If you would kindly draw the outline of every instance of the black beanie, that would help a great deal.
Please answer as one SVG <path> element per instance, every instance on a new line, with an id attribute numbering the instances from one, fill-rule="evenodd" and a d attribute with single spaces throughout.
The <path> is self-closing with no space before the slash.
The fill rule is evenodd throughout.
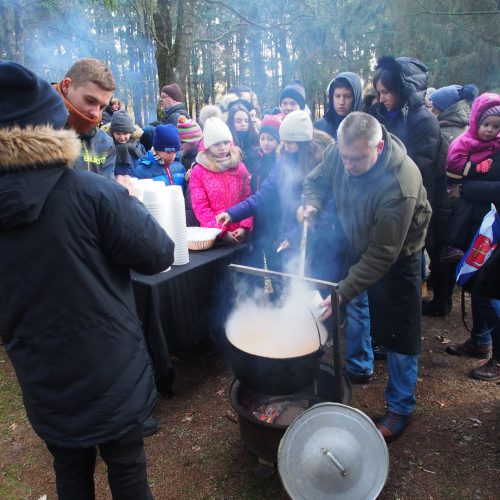
<path id="1" fill-rule="evenodd" d="M 51 125 L 56 129 L 63 129 L 67 123 L 68 112 L 63 100 L 49 82 L 41 78 L 20 64 L 12 61 L 0 62 L 0 127 L 17 125 L 23 127 L 47 124 Z"/>
<path id="2" fill-rule="evenodd" d="M 280 104 L 286 98 L 290 98 L 295 100 L 299 105 L 302 110 L 305 108 L 306 101 L 305 100 L 305 92 L 304 87 L 297 83 L 291 83 L 284 88 L 280 95 L 280 99 L 279 100 Z"/>
<path id="3" fill-rule="evenodd" d="M 112 133 L 117 132 L 132 133 L 136 130 L 133 122 L 131 118 L 125 110 L 119 110 L 114 112 L 110 125 L 110 132 Z"/>

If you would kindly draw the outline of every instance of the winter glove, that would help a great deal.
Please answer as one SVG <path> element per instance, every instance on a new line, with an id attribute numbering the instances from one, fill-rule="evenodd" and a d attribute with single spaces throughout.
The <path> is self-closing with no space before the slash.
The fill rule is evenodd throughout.
<path id="1" fill-rule="evenodd" d="M 492 164 L 492 159 L 490 158 L 485 160 L 484 160 L 476 165 L 476 173 L 480 174 L 484 174 L 488 173 Z"/>

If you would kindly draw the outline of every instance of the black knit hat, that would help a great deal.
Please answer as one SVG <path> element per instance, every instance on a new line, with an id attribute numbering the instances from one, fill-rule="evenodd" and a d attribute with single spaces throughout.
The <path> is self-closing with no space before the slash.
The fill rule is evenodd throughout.
<path id="1" fill-rule="evenodd" d="M 136 130 L 133 122 L 131 118 L 125 110 L 119 110 L 114 113 L 111 121 L 110 128 L 111 133 L 117 132 L 132 133 Z"/>
<path id="2" fill-rule="evenodd" d="M 305 90 L 303 86 L 299 84 L 294 82 L 286 86 L 281 93 L 279 101 L 281 103 L 286 98 L 290 98 L 295 100 L 299 105 L 302 110 L 305 108 L 306 101 L 305 100 Z"/>
<path id="3" fill-rule="evenodd" d="M 0 127 L 17 125 L 21 127 L 34 126 L 46 124 L 52 125 L 55 129 L 61 129 L 65 127 L 68 115 L 66 107 L 62 99 L 50 83 L 35 74 L 20 64 L 12 61 L 0 62 Z"/>

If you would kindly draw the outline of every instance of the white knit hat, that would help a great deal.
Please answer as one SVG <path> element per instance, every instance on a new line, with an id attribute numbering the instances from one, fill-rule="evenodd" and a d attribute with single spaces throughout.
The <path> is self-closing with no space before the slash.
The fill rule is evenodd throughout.
<path id="1" fill-rule="evenodd" d="M 203 139 L 205 148 L 207 149 L 211 146 L 219 142 L 228 141 L 233 141 L 232 135 L 230 130 L 226 124 L 218 117 L 211 117 L 206 120 L 205 125 L 203 131 Z"/>
<path id="2" fill-rule="evenodd" d="M 297 110 L 288 114 L 284 119 L 279 130 L 280 137 L 282 141 L 289 141 L 300 142 L 311 141 L 313 137 L 313 124 L 307 112 L 302 110 Z"/>

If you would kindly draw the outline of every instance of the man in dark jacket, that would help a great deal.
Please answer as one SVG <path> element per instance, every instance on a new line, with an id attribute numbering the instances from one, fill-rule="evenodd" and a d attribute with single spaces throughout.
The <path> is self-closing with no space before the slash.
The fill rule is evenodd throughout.
<path id="1" fill-rule="evenodd" d="M 337 138 L 337 130 L 342 120 L 350 113 L 354 111 L 359 111 L 362 98 L 362 87 L 359 75 L 349 72 L 342 72 L 331 81 L 328 87 L 328 110 L 322 118 L 314 122 L 314 127 L 329 134 L 335 139 Z"/>
<path id="2" fill-rule="evenodd" d="M 75 62 L 66 74 L 62 81 L 53 86 L 63 98 L 69 113 L 68 122 L 68 127 L 76 131 L 83 147 L 81 153 L 75 162 L 73 168 L 95 172 L 114 180 L 114 171 L 116 159 L 116 151 L 111 137 L 99 128 L 103 111 L 110 101 L 115 87 L 115 83 L 112 73 L 102 61 L 90 58 L 84 58 Z"/>
<path id="3" fill-rule="evenodd" d="M 177 127 L 179 117 L 184 115 L 187 119 L 191 119 L 183 101 L 183 96 L 181 88 L 177 83 L 163 86 L 160 93 L 159 105 L 162 115 L 160 121 L 155 121 L 144 127 L 144 132 L 140 140 L 141 143 L 148 152 L 152 148 L 156 127 L 160 124 L 170 124 Z"/>
<path id="4" fill-rule="evenodd" d="M 469 103 L 476 97 L 478 92 L 477 88 L 473 84 L 464 86 L 452 85 L 435 90 L 430 97 L 431 111 L 437 118 L 439 124 L 441 141 L 435 170 L 434 213 L 429 231 L 431 236 L 427 242 L 427 250 L 432 266 L 431 272 L 428 282 L 432 285 L 433 299 L 428 301 L 423 301 L 423 315 L 446 316 L 450 313 L 452 306 L 452 297 L 455 281 L 455 263 L 441 261 L 441 256 L 445 242 L 451 209 L 450 201 L 447 194 L 446 163 L 448 148 L 452 141 L 466 130 L 470 119 L 470 110 Z"/>
<path id="5" fill-rule="evenodd" d="M 108 476 L 113 498 L 150 499 L 141 429 L 142 422 L 150 415 L 156 399 L 153 370 L 137 316 L 129 269 L 150 275 L 166 268 L 173 262 L 173 243 L 147 210 L 120 185 L 93 173 L 71 168 L 80 153 L 81 143 L 73 130 L 64 130 L 68 114 L 62 98 L 48 83 L 17 63 L 0 61 L 0 272 L 2 276 L 0 283 L 0 334 L 17 375 L 29 421 L 53 455 L 58 494 L 61 499 L 94 498 L 93 474 L 98 446 L 101 456 L 108 466 Z"/>
<path id="6" fill-rule="evenodd" d="M 367 291 L 364 291 L 358 296 L 351 300 L 346 307 L 346 344 L 345 373 L 351 382 L 364 384 L 369 382 L 373 377 L 374 364 L 373 366 L 374 354 L 371 340 Z M 314 123 L 314 127 L 329 134 L 335 139 L 337 138 L 337 131 L 342 120 L 352 112 L 359 110 L 362 98 L 362 87 L 359 75 L 349 72 L 342 72 L 331 81 L 328 87 L 328 110 L 324 117 Z M 319 263 L 318 268 L 328 269 L 321 257 L 331 260 L 332 246 L 337 246 L 342 253 L 345 242 L 344 236 L 335 223 L 326 224 L 329 230 L 323 232 L 322 237 L 326 241 L 321 245 L 328 251 L 315 256 L 314 260 Z M 338 282 L 340 276 L 321 275 L 318 277 Z M 330 222 L 334 218 L 334 214 L 328 214 L 328 209 L 323 213 L 323 218 Z M 349 268 L 346 262 L 345 271 Z"/>
<path id="7" fill-rule="evenodd" d="M 414 388 L 417 380 L 418 354 L 420 347 L 421 303 L 421 254 L 431 213 L 419 170 L 408 156 L 402 142 L 390 134 L 372 117 L 364 113 L 354 112 L 343 120 L 338 131 L 338 144 L 330 147 L 323 162 L 306 177 L 304 184 L 305 209 L 299 208 L 299 218 L 313 216 L 332 197 L 342 226 L 356 259 L 345 278 L 339 282 L 340 301 L 344 304 L 368 289 L 371 325 L 375 340 L 386 347 L 389 377 L 386 393 L 387 413 L 375 423 L 387 441 L 397 438 L 406 426 L 415 404 Z M 323 304 L 331 309 L 330 296 Z"/>
<path id="8" fill-rule="evenodd" d="M 178 120 L 181 115 L 191 118 L 190 117 L 183 101 L 183 96 L 181 88 L 177 83 L 174 83 L 169 85 L 165 85 L 161 90 L 159 103 L 160 107 L 163 112 L 163 115 L 161 119 L 161 123 L 166 124 L 171 124 L 177 127 Z"/>
<path id="9" fill-rule="evenodd" d="M 500 381 L 500 279 L 500 256 L 497 248 L 475 277 L 466 285 L 466 289 L 471 292 L 472 326 L 469 339 L 462 343 L 447 345 L 446 350 L 447 354 L 485 359 L 491 358 L 487 363 L 472 370 L 469 374 L 474 378 L 489 381 Z M 473 205 L 473 226 L 470 233 L 471 237 L 480 226 L 483 218 L 490 209 L 491 203 L 500 208 L 500 153 L 496 153 L 492 157 L 493 162 L 490 169 L 490 178 L 477 180 L 473 179 L 467 180 L 461 185 L 460 189 L 452 191 L 453 197 L 460 197 Z M 493 356 L 491 349 L 493 345 Z"/>

